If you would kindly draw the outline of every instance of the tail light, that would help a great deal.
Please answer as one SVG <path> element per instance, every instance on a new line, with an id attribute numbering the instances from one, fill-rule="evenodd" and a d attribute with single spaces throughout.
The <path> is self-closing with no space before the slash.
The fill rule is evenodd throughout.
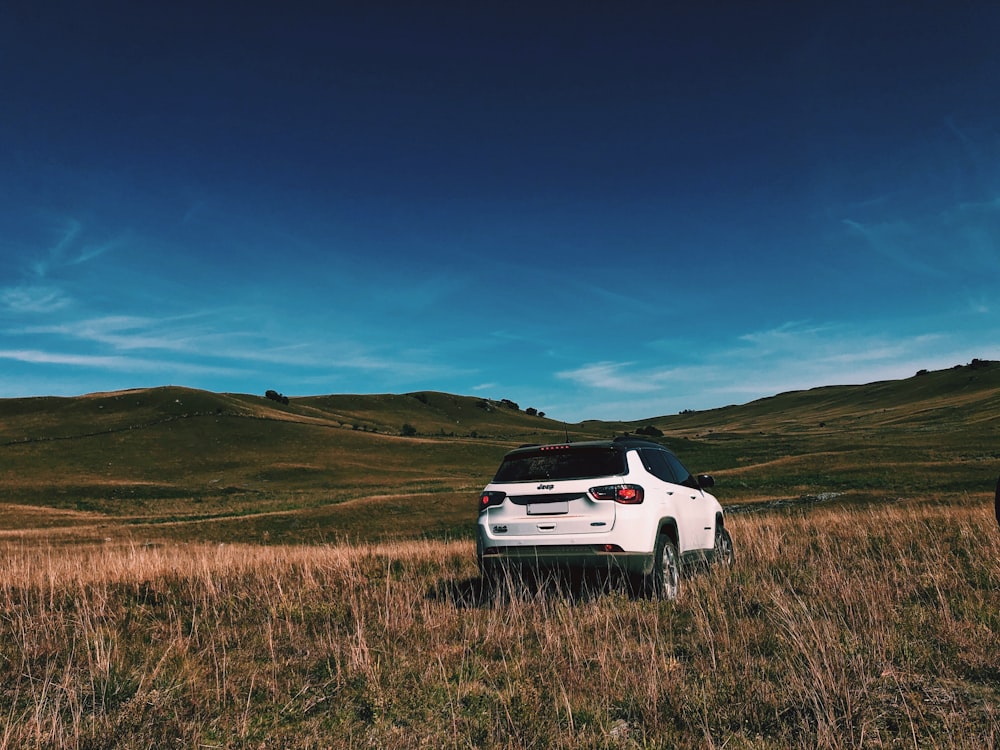
<path id="1" fill-rule="evenodd" d="M 618 503 L 632 505 L 642 503 L 644 498 L 644 491 L 641 486 L 632 484 L 620 484 L 616 485 L 609 485 L 590 488 L 589 492 L 594 499 L 599 500 L 612 500 Z"/>
<path id="2" fill-rule="evenodd" d="M 486 491 L 481 494 L 479 502 L 479 512 L 483 512 L 490 507 L 501 505 L 504 501 L 506 497 L 506 493 L 497 491 Z"/>

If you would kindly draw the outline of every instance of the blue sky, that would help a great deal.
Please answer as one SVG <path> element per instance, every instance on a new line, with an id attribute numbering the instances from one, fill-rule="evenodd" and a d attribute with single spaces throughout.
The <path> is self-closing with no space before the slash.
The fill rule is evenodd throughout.
<path id="1" fill-rule="evenodd" d="M 1000 7 L 995 3 L 372 3 L 3 3 L 0 22 L 0 396 L 64 395 L 171 384 L 218 391 L 302 395 L 432 390 L 513 400 L 561 419 L 635 419 L 743 402 L 789 390 L 897 378 L 1000 354 Z"/>

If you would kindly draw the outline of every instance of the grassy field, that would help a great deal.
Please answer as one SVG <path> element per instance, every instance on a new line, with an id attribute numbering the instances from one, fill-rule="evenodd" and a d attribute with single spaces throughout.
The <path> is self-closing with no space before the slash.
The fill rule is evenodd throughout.
<path id="1" fill-rule="evenodd" d="M 894 382 L 783 394 L 746 405 L 626 423 L 586 422 L 570 426 L 497 402 L 436 393 L 294 399 L 286 406 L 260 397 L 166 388 L 63 399 L 0 399 L 0 748 L 704 748 L 986 748 L 1000 745 L 1000 534 L 993 516 L 992 492 L 1000 466 L 1000 364 L 975 363 Z M 598 582 L 549 581 L 489 593 L 477 579 L 471 538 L 476 496 L 506 450 L 520 443 L 606 437 L 652 425 L 694 471 L 714 473 L 738 552 L 735 568 L 691 574 L 677 603 L 638 600 Z"/>
<path id="2" fill-rule="evenodd" d="M 469 541 L 414 541 L 372 545 L 277 546 L 208 544 L 53 546 L 9 542 L 0 551 L 0 713 L 5 719 L 1 748 L 353 748 L 803 748 L 994 748 L 1000 740 L 1000 538 L 988 507 L 972 502 L 939 506 L 911 505 L 735 515 L 730 523 L 741 553 L 736 567 L 692 575 L 674 604 L 632 599 L 617 591 L 553 581 L 492 596 L 479 586 Z"/>

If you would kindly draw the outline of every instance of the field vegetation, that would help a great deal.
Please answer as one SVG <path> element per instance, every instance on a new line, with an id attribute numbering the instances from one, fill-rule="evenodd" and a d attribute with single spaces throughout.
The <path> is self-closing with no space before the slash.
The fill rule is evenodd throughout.
<path id="1" fill-rule="evenodd" d="M 727 748 L 995 747 L 1000 739 L 1000 568 L 996 528 L 983 504 L 900 505 L 733 516 L 733 534 L 741 542 L 738 566 L 691 576 L 676 603 L 631 599 L 599 582 L 517 585 L 496 595 L 479 587 L 471 541 L 414 541 L 372 545 L 120 545 L 42 547 L 15 541 L 2 550 L 0 645 L 2 748 L 294 747 L 573 748 Z"/>
<path id="2" fill-rule="evenodd" d="M 1000 745 L 1000 537 L 991 504 L 999 466 L 1000 365 L 974 364 L 894 382 L 784 394 L 747 405 L 626 423 L 586 422 L 570 426 L 500 403 L 440 394 L 273 399 L 168 388 L 74 398 L 0 400 L 0 748 L 312 748 L 339 747 L 518 748 L 982 748 Z M 690 572 L 677 603 L 634 598 L 598 579 L 518 582 L 485 591 L 476 573 L 471 535 L 475 496 L 507 449 L 520 443 L 607 436 L 654 426 L 694 471 L 714 473 L 739 555 L 734 568 Z"/>

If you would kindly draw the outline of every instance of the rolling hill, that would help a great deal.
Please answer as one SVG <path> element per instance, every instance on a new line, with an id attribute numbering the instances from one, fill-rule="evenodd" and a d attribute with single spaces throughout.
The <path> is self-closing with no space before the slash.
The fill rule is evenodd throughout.
<path id="1" fill-rule="evenodd" d="M 1000 363 L 974 362 L 901 380 L 789 392 L 745 404 L 624 423 L 588 421 L 570 425 L 519 409 L 514 403 L 432 392 L 391 395 L 332 395 L 276 400 L 246 394 L 220 394 L 172 386 L 65 398 L 0 399 L 0 535 L 43 535 L 52 539 L 106 538 L 295 541 L 465 535 L 474 521 L 473 498 L 507 450 L 519 444 L 609 437 L 629 431 L 658 432 L 694 471 L 715 473 L 722 502 L 740 506 L 821 498 L 838 502 L 980 500 L 995 480 L 1000 460 Z"/>

